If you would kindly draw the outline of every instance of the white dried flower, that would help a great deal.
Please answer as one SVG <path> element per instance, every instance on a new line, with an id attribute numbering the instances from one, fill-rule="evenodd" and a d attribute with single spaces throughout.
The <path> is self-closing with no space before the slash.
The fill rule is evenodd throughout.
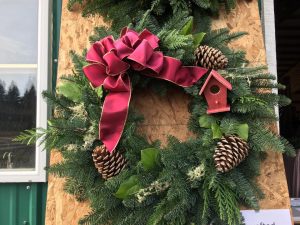
<path id="1" fill-rule="evenodd" d="M 74 144 L 70 144 L 66 146 L 66 150 L 69 151 L 73 151 L 78 149 L 80 147 L 78 145 Z"/>
<path id="2" fill-rule="evenodd" d="M 93 144 L 96 138 L 96 133 L 95 128 L 92 124 L 88 129 L 83 139 L 84 141 L 83 147 L 86 149 L 86 148 L 90 148 Z"/>
<path id="3" fill-rule="evenodd" d="M 149 187 L 142 189 L 140 189 L 136 195 L 138 202 L 141 203 L 146 200 L 146 197 L 153 194 L 157 194 L 164 191 L 169 187 L 169 183 L 165 182 L 154 181 Z"/>
<path id="4" fill-rule="evenodd" d="M 202 162 L 200 165 L 188 171 L 187 176 L 188 174 L 189 180 L 194 181 L 201 180 L 201 179 L 205 174 L 205 166 Z"/>
<path id="5" fill-rule="evenodd" d="M 141 192 L 143 191 L 139 191 L 136 195 L 138 202 L 141 203 L 146 200 L 146 196 Z"/>
<path id="6" fill-rule="evenodd" d="M 95 140 L 95 135 L 94 135 L 87 133 L 89 134 L 85 135 L 83 140 L 84 140 L 83 148 L 84 146 L 85 150 L 86 148 L 90 148 L 93 144 Z"/>
<path id="7" fill-rule="evenodd" d="M 70 111 L 71 109 L 74 115 L 74 117 L 85 118 L 88 116 L 86 109 L 85 111 L 84 103 L 80 103 L 79 105 L 76 105 L 72 107 L 70 107 Z"/>
<path id="8" fill-rule="evenodd" d="M 60 109 L 55 108 L 54 111 L 55 118 L 56 117 L 60 118 L 58 117 L 63 117 L 63 111 Z"/>

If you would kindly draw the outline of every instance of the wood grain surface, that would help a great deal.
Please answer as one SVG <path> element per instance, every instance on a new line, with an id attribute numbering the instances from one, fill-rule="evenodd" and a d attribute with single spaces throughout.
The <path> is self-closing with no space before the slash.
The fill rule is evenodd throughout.
<path id="1" fill-rule="evenodd" d="M 189 97 L 175 89 L 170 91 L 169 95 L 165 97 L 160 97 L 151 92 L 143 90 L 139 90 L 134 92 L 131 104 L 144 114 L 145 118 L 144 124 L 140 127 L 140 131 L 147 135 L 148 139 L 152 141 L 160 138 L 164 144 L 168 135 L 172 135 L 182 140 L 186 139 L 192 135 L 187 129 L 186 125 L 189 117 L 187 107 L 189 101 Z M 265 54 L 261 24 L 259 16 L 257 1 L 238 1 L 237 8 L 229 14 L 223 13 L 219 17 L 214 19 L 213 28 L 217 28 L 228 27 L 232 32 L 239 31 L 245 31 L 250 34 L 234 42 L 231 46 L 239 49 L 243 49 L 247 51 L 247 59 L 254 65 L 265 64 Z M 69 50 L 74 50 L 79 53 L 85 48 L 89 47 L 88 37 L 93 33 L 93 27 L 104 23 L 101 17 L 82 18 L 80 14 L 80 9 L 76 8 L 71 13 L 66 9 L 67 0 L 63 0 L 60 45 L 58 75 L 71 73 L 72 65 L 69 55 Z M 82 203 L 78 203 L 74 198 L 63 191 L 64 179 L 58 178 L 50 175 L 49 180 L 46 215 L 46 225 L 76 225 L 79 219 L 90 211 L 88 202 Z M 262 165 L 261 174 L 258 181 L 265 194 L 265 199 L 261 201 L 261 208 L 267 209 L 272 208 L 290 208 L 287 186 L 282 158 L 281 154 L 271 153 Z M 51 157 L 51 164 L 58 162 L 62 160 L 60 155 L 56 152 L 52 152 Z"/>

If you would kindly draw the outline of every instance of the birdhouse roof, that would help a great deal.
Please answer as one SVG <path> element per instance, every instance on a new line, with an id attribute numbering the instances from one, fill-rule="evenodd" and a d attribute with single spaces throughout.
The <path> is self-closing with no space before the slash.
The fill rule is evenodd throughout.
<path id="1" fill-rule="evenodd" d="M 213 78 L 217 80 L 219 82 L 229 90 L 232 90 L 232 86 L 227 80 L 214 70 L 212 70 L 206 80 L 204 84 L 201 89 L 199 94 L 201 95 L 205 89 L 210 79 Z"/>

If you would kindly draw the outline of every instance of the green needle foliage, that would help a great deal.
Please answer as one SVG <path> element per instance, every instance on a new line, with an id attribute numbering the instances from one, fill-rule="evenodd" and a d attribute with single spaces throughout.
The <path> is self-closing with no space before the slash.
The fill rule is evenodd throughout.
<path id="1" fill-rule="evenodd" d="M 160 37 L 160 49 L 166 55 L 178 58 L 186 65 L 193 65 L 195 44 L 195 38 L 203 44 L 220 49 L 229 60 L 228 69 L 219 72 L 233 85 L 233 90 L 228 93 L 228 99 L 232 111 L 206 116 L 207 104 L 203 96 L 198 95 L 206 76 L 193 86 L 181 90 L 191 97 L 189 108 L 190 116 L 189 129 L 196 135 L 185 141 L 180 141 L 171 136 L 166 147 L 161 147 L 159 141 L 151 143 L 136 130 L 143 121 L 143 115 L 139 115 L 132 106 L 122 136 L 116 151 L 124 151 L 128 164 L 120 174 L 106 181 L 101 178 L 92 160 L 92 150 L 101 143 L 98 139 L 98 124 L 102 106 L 107 92 L 101 88 L 93 89 L 82 71 L 82 67 L 86 65 L 85 52 L 81 55 L 71 52 L 74 65 L 74 74 L 62 77 L 62 83 L 57 89 L 55 93 L 45 92 L 44 96 L 54 108 L 54 117 L 49 120 L 47 129 L 37 129 L 23 132 L 16 140 L 29 144 L 40 140 L 48 150 L 56 149 L 62 153 L 64 161 L 49 167 L 49 172 L 66 179 L 65 191 L 72 194 L 80 201 L 89 200 L 92 209 L 90 214 L 81 219 L 80 224 L 99 225 L 103 224 L 124 225 L 242 225 L 243 219 L 239 210 L 240 205 L 259 210 L 259 200 L 264 197 L 255 179 L 259 175 L 260 165 L 267 151 L 294 154 L 294 148 L 284 139 L 267 129 L 271 122 L 278 119 L 274 111 L 274 106 L 285 106 L 291 101 L 283 96 L 271 93 L 269 89 L 284 88 L 282 85 L 275 83 L 274 76 L 267 73 L 264 67 L 246 68 L 245 52 L 231 50 L 227 44 L 246 33 L 231 33 L 226 29 L 210 30 L 209 17 L 192 16 L 186 11 L 181 12 L 180 8 L 190 8 L 187 1 L 159 0 L 155 1 L 103 0 L 94 0 L 85 4 L 84 13 L 89 14 L 96 12 L 91 10 L 106 10 L 106 15 L 118 14 L 115 21 L 116 25 L 111 28 L 97 27 L 94 35 L 89 39 L 93 42 L 109 35 L 118 38 L 119 28 L 121 23 L 123 12 L 127 12 L 129 6 L 123 10 L 114 8 L 130 2 L 133 8 L 140 3 L 142 8 L 153 7 L 143 14 L 136 12 L 136 22 L 130 21 L 129 27 L 138 31 L 146 28 Z M 213 158 L 216 145 L 222 135 L 241 134 L 241 138 L 247 139 L 250 149 L 248 157 L 238 166 L 226 173 L 217 173 Z M 149 88 L 160 94 L 167 94 L 172 84 L 144 76 L 138 72 L 129 71 L 133 89 Z M 193 0 L 189 4 L 216 11 L 221 1 Z M 166 17 L 165 23 L 161 23 L 158 16 L 153 14 L 154 9 L 162 14 L 170 7 L 176 14 Z M 234 1 L 225 1 L 228 9 L 233 7 Z M 69 1 L 70 6 L 77 2 L 82 3 L 78 0 Z M 103 7 L 106 3 L 112 7 Z M 192 23 L 191 30 L 187 25 Z M 200 32 L 201 40 L 197 39 Z"/>
<path id="2" fill-rule="evenodd" d="M 74 5 L 78 4 L 83 6 L 83 15 L 87 16 L 96 14 L 107 15 L 110 17 L 118 12 L 123 11 L 127 12 L 127 15 L 133 14 L 132 9 L 136 9 L 139 8 L 144 9 L 153 8 L 155 13 L 158 15 L 162 15 L 166 11 L 171 9 L 175 13 L 182 11 L 191 10 L 195 7 L 197 9 L 202 9 L 207 10 L 214 13 L 218 13 L 219 10 L 223 5 L 227 11 L 229 11 L 234 8 L 235 8 L 236 2 L 235 0 L 145 0 L 141 1 L 125 0 L 115 0 L 111 1 L 105 0 L 90 0 L 86 1 L 80 0 L 68 0 L 68 8 L 71 10 Z M 129 8 L 124 8 L 125 5 Z M 123 6 L 123 8 L 120 7 Z"/>
<path id="3" fill-rule="evenodd" d="M 151 9 L 151 13 L 158 19 L 162 22 L 165 20 L 165 16 L 171 14 L 175 14 L 183 12 L 187 12 L 193 14 L 198 11 L 202 11 L 209 14 L 213 15 L 217 15 L 221 7 L 225 7 L 228 12 L 236 6 L 236 0 L 143 0 L 139 1 L 135 0 L 89 0 L 85 1 L 81 0 L 68 0 L 68 9 L 71 10 L 76 5 L 80 5 L 82 8 L 82 14 L 84 17 L 99 14 L 103 16 L 105 20 L 112 22 L 112 28 L 119 29 L 131 22 L 138 21 L 138 15 L 143 13 L 149 9 Z"/>

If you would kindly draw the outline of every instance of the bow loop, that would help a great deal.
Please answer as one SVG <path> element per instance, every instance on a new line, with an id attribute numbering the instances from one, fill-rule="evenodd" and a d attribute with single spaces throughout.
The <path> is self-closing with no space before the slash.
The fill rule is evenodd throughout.
<path id="1" fill-rule="evenodd" d="M 142 33 L 139 36 L 141 40 L 147 40 L 149 44 L 150 44 L 153 49 L 157 49 L 159 46 L 159 38 L 148 30 L 146 29 L 144 29 Z"/>
<path id="2" fill-rule="evenodd" d="M 109 36 L 107 37 L 100 41 L 100 42 L 102 46 L 103 52 L 109 52 L 115 50 L 115 44 L 114 46 L 115 41 L 113 37 L 114 36 Z"/>
<path id="3" fill-rule="evenodd" d="M 104 55 L 103 58 L 107 66 L 106 67 L 106 71 L 107 75 L 114 76 L 116 76 L 120 74 L 124 73 L 129 69 L 130 65 L 127 63 L 123 61 L 112 51 Z"/>
<path id="4" fill-rule="evenodd" d="M 134 50 L 134 49 L 127 45 L 121 40 L 123 39 L 118 39 L 117 41 L 116 39 L 115 46 L 117 50 L 117 53 L 120 59 L 122 59 L 122 60 L 129 56 Z"/>
<path id="5" fill-rule="evenodd" d="M 84 67 L 83 70 L 86 76 L 93 86 L 94 87 L 98 87 L 102 85 L 103 85 L 104 81 L 105 80 L 107 76 L 106 73 L 106 69 L 104 65 L 95 63 L 96 64 L 91 64 Z"/>
<path id="6" fill-rule="evenodd" d="M 146 68 L 147 65 L 149 60 L 152 56 L 154 51 L 150 44 L 145 40 L 143 40 L 132 53 L 128 57 L 128 59 L 132 60 L 132 62 L 136 62 L 132 64 L 133 69 L 139 71 L 140 71 Z"/>
<path id="7" fill-rule="evenodd" d="M 127 82 L 129 79 L 127 74 L 123 74 L 119 76 L 111 76 L 107 77 L 103 83 L 103 87 L 107 90 L 111 92 L 129 92 L 130 90 L 129 85 L 128 87 L 128 82 Z"/>
<path id="8" fill-rule="evenodd" d="M 127 28 L 126 31 L 125 29 L 123 35 L 122 33 L 120 38 L 123 42 L 123 43 L 132 48 L 134 48 L 140 43 L 141 39 L 139 38 L 139 34 L 133 30 Z"/>
<path id="9" fill-rule="evenodd" d="M 103 57 L 106 53 L 111 51 L 115 51 L 114 40 L 112 36 L 109 36 L 95 43 L 94 43 L 87 53 L 86 59 L 90 62 L 94 62 L 104 64 Z"/>
<path id="10" fill-rule="evenodd" d="M 147 40 L 143 40 L 139 46 L 133 51 L 134 52 L 127 57 L 132 61 L 131 64 L 134 70 L 140 71 L 145 69 L 149 69 L 156 73 L 160 72 L 163 66 L 163 54 L 160 52 L 154 51 L 153 47 L 150 44 Z"/>

